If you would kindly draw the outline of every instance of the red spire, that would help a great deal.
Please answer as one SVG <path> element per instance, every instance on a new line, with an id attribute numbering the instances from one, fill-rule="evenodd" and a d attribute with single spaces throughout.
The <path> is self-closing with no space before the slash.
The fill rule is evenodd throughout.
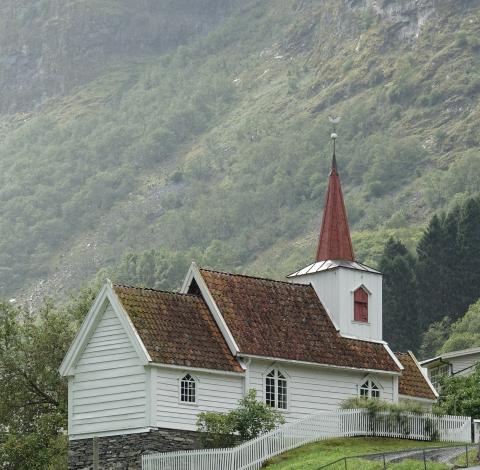
<path id="1" fill-rule="evenodd" d="M 342 260 L 355 261 L 355 259 L 349 229 L 348 221 L 342 193 L 340 180 L 337 168 L 335 152 L 333 152 L 332 167 L 330 174 L 328 189 L 326 195 L 321 229 L 316 257 L 316 261 L 330 260 Z"/>

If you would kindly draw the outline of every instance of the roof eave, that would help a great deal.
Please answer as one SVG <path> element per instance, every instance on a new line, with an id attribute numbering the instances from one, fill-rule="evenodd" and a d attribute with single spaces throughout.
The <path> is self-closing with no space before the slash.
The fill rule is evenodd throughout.
<path id="1" fill-rule="evenodd" d="M 168 369 L 185 370 L 209 373 L 210 374 L 225 375 L 241 377 L 245 377 L 245 370 L 239 371 L 228 370 L 220 369 L 215 369 L 199 367 L 190 366 L 186 365 L 170 364 L 158 362 L 153 362 L 148 365 L 150 366 Z"/>
<path id="2" fill-rule="evenodd" d="M 351 370 L 360 371 L 368 373 L 378 373 L 395 376 L 401 376 L 401 372 L 394 371 L 382 369 L 361 368 L 350 366 L 343 366 L 321 363 L 314 362 L 289 359 L 270 356 L 265 356 L 257 355 L 246 353 L 239 352 L 238 356 L 252 359 L 265 360 L 286 363 L 324 368 L 343 370 Z"/>

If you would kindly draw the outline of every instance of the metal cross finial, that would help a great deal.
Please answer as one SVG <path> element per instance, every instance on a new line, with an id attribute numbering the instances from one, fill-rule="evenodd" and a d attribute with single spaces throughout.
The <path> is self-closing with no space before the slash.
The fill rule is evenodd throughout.
<path id="1" fill-rule="evenodd" d="M 329 116 L 328 118 L 331 123 L 332 123 L 333 127 L 333 131 L 331 135 L 331 138 L 333 142 L 333 157 L 335 161 L 336 140 L 338 136 L 336 133 L 336 125 L 340 122 L 341 118 L 340 116 Z"/>

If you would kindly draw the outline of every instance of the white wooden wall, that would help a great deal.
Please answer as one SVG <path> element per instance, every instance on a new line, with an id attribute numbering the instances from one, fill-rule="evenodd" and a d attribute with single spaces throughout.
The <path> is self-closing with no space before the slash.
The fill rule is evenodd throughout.
<path id="1" fill-rule="evenodd" d="M 287 388 L 288 409 L 285 415 L 288 422 L 304 417 L 310 414 L 334 410 L 340 407 L 341 401 L 358 395 L 358 387 L 362 385 L 362 380 L 369 374 L 364 372 L 335 370 L 309 366 L 289 365 L 265 361 L 255 360 L 250 363 L 250 388 L 255 388 L 259 399 L 265 400 L 265 374 L 275 367 L 287 374 L 288 383 Z M 393 376 L 378 374 L 370 374 L 381 388 L 381 399 L 388 401 L 394 401 Z"/>
<path id="2" fill-rule="evenodd" d="M 69 380 L 69 399 L 70 403 L 69 430 L 70 438 L 80 438 L 104 432 L 113 433 L 120 430 L 129 430 L 145 427 L 146 413 L 146 374 L 136 352 L 112 307 L 108 306 L 100 320 L 79 361 L 75 367 L 75 376 Z"/>
<path id="3" fill-rule="evenodd" d="M 154 427 L 188 430 L 197 430 L 196 422 L 198 414 L 203 411 L 210 411 L 227 412 L 237 407 L 239 400 L 243 397 L 244 389 L 244 377 L 218 374 L 177 369 L 171 369 L 152 366 L 153 380 L 156 385 L 156 391 L 154 407 L 155 418 Z M 181 379 L 186 373 L 190 373 L 197 381 L 196 395 L 197 399 L 197 404 L 180 403 L 179 388 Z"/>
<path id="4" fill-rule="evenodd" d="M 471 354 L 463 356 L 449 358 L 446 360 L 452 364 L 452 371 L 455 375 L 455 373 L 459 373 L 459 375 L 467 375 L 473 373 L 473 367 L 476 363 L 480 362 L 480 353 L 475 354 Z"/>

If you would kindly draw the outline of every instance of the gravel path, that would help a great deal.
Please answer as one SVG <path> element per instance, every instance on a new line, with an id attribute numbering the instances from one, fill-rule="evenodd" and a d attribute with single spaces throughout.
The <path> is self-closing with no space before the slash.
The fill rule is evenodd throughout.
<path id="1" fill-rule="evenodd" d="M 465 453 L 465 447 L 453 447 L 449 448 L 434 449 L 436 448 L 425 449 L 425 454 L 428 461 L 443 463 L 452 463 L 460 456 Z M 385 455 L 385 461 L 388 462 L 397 463 L 407 459 L 422 460 L 424 449 L 420 450 L 412 450 Z M 366 459 L 383 461 L 383 455 L 375 455 L 370 458 L 364 457 Z M 475 468 L 480 469 L 480 467 L 472 467 Z"/>

